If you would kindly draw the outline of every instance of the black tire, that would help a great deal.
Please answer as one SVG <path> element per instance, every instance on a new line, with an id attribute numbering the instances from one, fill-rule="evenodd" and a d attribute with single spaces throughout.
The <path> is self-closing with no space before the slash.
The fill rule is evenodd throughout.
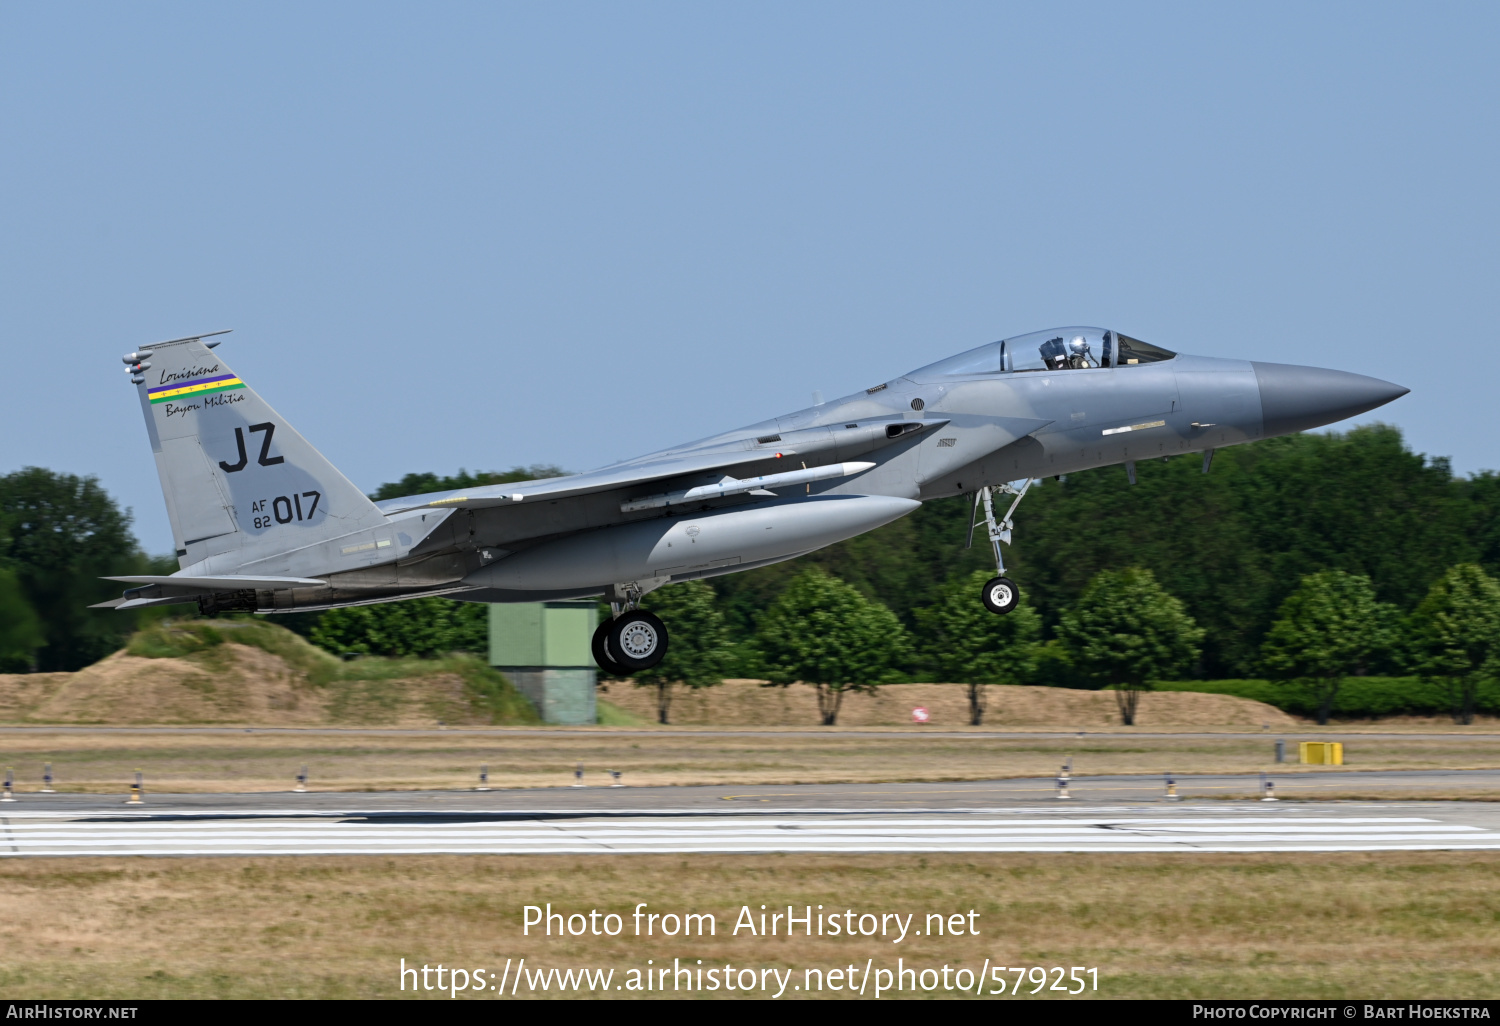
<path id="1" fill-rule="evenodd" d="M 591 652 L 596 663 L 606 675 L 616 678 L 624 678 L 630 675 L 630 671 L 621 666 L 612 658 L 607 645 L 607 634 L 613 620 L 606 620 L 599 625 L 593 635 L 591 643 Z"/>
<path id="2" fill-rule="evenodd" d="M 668 641 L 667 630 L 661 619 L 649 612 L 637 609 L 626 613 L 610 621 L 606 635 L 607 655 L 630 674 L 652 668 L 661 662 L 667 651 Z"/>
<path id="3" fill-rule="evenodd" d="M 1013 581 L 1005 577 L 996 577 L 987 582 L 984 586 L 981 596 L 982 603 L 990 612 L 1001 615 L 1011 612 L 1019 602 L 1019 590 Z"/>

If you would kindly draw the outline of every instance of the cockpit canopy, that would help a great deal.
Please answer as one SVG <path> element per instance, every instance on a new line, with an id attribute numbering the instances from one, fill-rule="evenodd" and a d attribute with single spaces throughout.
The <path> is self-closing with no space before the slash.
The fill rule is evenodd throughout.
<path id="1" fill-rule="evenodd" d="M 909 375 L 913 380 L 922 381 L 937 378 L 973 376 L 981 374 L 1135 366 L 1172 359 L 1175 353 L 1107 329 L 1088 327 L 1067 327 L 1032 333 L 988 344 L 927 366 Z"/>

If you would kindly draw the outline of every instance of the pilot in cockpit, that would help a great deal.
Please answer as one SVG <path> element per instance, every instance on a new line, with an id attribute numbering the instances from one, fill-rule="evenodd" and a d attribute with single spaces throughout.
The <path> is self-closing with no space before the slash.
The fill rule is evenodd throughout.
<path id="1" fill-rule="evenodd" d="M 1079 369 L 1098 366 L 1092 355 L 1089 343 L 1085 336 L 1079 335 L 1069 340 L 1059 337 L 1047 340 L 1040 345 L 1039 352 L 1048 370 Z"/>

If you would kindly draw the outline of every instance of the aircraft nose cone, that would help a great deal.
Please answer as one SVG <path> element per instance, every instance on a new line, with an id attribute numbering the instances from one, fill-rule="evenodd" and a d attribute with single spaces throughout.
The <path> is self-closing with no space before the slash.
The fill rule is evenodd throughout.
<path id="1" fill-rule="evenodd" d="M 1268 436 L 1288 434 L 1340 421 L 1383 405 L 1408 393 L 1408 388 L 1372 377 L 1343 371 L 1292 365 L 1252 362 L 1261 398 L 1264 434 Z"/>

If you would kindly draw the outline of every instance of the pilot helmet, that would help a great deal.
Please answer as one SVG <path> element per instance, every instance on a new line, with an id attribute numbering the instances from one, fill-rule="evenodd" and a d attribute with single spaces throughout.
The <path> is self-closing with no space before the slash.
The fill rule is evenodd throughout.
<path id="1" fill-rule="evenodd" d="M 1068 348 L 1069 356 L 1075 359 L 1081 359 L 1090 356 L 1090 347 L 1088 341 L 1084 335 L 1076 335 L 1068 343 Z"/>

